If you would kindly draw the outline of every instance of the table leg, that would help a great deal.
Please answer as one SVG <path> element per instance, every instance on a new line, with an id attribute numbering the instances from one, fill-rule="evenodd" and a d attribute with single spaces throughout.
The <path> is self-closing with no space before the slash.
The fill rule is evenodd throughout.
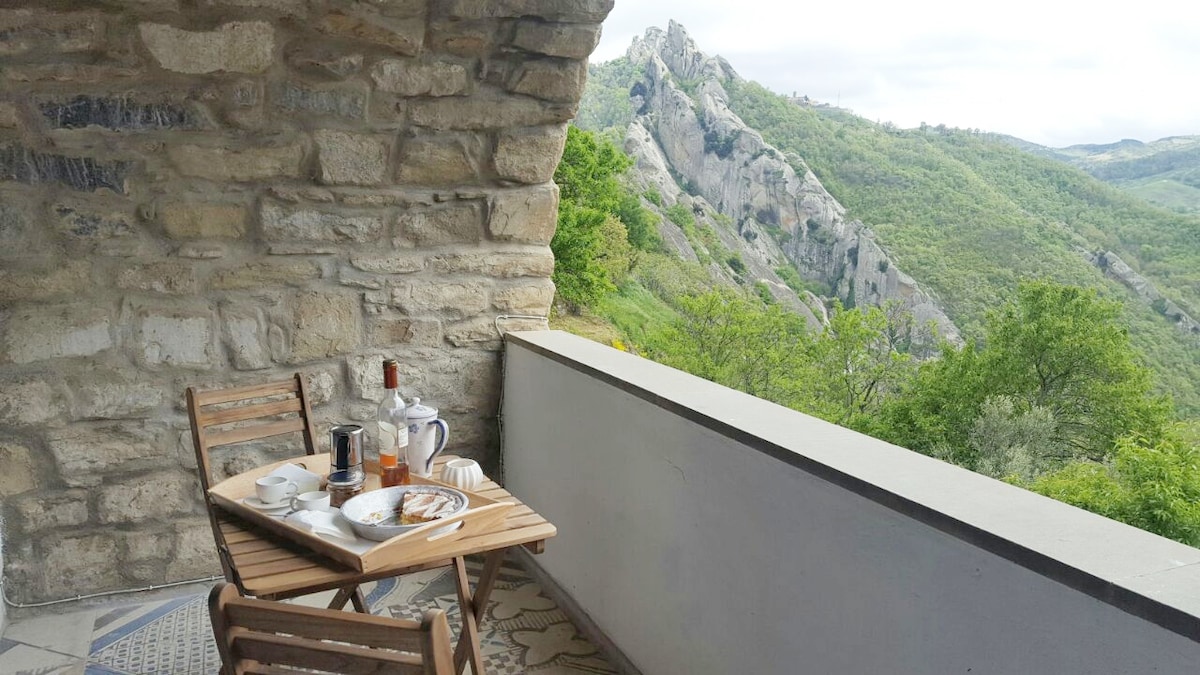
<path id="1" fill-rule="evenodd" d="M 474 675 L 484 675 L 479 637 L 479 623 L 483 617 L 491 591 L 497 578 L 506 549 L 500 549 L 488 553 L 473 595 L 471 592 L 464 559 L 460 557 L 454 559 L 454 563 L 460 608 L 462 616 L 462 629 L 454 656 L 456 675 L 462 675 L 467 659 L 471 660 Z"/>
<path id="2" fill-rule="evenodd" d="M 352 602 L 357 612 L 362 613 L 369 613 L 365 598 L 360 586 L 355 585 L 340 588 L 332 599 L 328 607 L 329 609 L 342 610 L 348 601 Z"/>

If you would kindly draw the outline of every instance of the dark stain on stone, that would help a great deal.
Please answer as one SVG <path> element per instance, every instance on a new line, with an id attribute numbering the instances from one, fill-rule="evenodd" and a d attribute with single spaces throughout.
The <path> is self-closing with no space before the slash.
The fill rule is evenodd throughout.
<path id="1" fill-rule="evenodd" d="M 167 103 L 140 103 L 127 98 L 78 96 L 71 101 L 64 103 L 54 102 L 44 103 L 39 106 L 42 113 L 51 125 L 57 128 L 76 129 L 93 125 L 112 130 L 192 129 L 202 127 L 202 120 L 190 107 Z"/>
<path id="2" fill-rule="evenodd" d="M 80 191 L 95 191 L 106 187 L 120 194 L 126 194 L 126 179 L 131 166 L 131 162 L 121 161 L 104 162 L 90 157 L 74 157 L 40 152 L 18 145 L 0 145 L 0 180 L 11 180 L 27 184 L 50 183 L 61 183 Z"/>

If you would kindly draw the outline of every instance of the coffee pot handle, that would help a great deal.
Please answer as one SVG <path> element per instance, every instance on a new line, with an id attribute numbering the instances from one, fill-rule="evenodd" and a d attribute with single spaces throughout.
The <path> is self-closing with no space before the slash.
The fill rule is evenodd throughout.
<path id="1" fill-rule="evenodd" d="M 444 449 L 448 440 L 448 425 L 443 419 L 435 419 L 427 423 L 427 425 L 436 425 L 440 431 L 440 438 L 435 445 L 435 449 L 428 458 L 426 463 L 425 472 L 427 475 L 431 473 L 434 460 Z"/>

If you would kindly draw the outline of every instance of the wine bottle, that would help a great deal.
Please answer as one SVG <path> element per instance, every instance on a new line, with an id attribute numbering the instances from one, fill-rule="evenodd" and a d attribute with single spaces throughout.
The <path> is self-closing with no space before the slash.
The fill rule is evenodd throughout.
<path id="1" fill-rule="evenodd" d="M 389 358 L 383 364 L 385 394 L 379 405 L 377 413 L 378 430 L 379 466 L 381 485 L 385 487 L 409 483 L 409 468 L 407 463 L 408 435 L 406 406 L 398 390 L 398 362 Z"/>

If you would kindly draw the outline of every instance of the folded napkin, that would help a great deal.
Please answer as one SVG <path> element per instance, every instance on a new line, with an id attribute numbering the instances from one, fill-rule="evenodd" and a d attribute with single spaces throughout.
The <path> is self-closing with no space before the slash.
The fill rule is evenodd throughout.
<path id="1" fill-rule="evenodd" d="M 289 463 L 277 468 L 267 475 L 274 476 L 282 476 L 297 484 L 297 494 L 320 490 L 321 476 L 315 473 L 309 471 L 295 464 Z"/>
<path id="2" fill-rule="evenodd" d="M 300 529 L 311 531 L 315 534 L 353 542 L 358 539 L 348 523 L 342 518 L 339 511 L 312 511 L 304 510 L 292 513 L 284 518 L 284 522 Z"/>

